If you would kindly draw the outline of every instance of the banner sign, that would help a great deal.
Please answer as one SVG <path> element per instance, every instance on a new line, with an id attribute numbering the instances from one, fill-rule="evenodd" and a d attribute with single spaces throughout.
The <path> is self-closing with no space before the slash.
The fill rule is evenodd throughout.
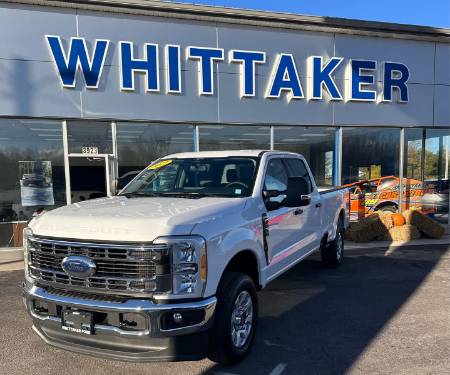
<path id="1" fill-rule="evenodd" d="M 356 59 L 345 59 L 341 57 L 331 57 L 326 60 L 321 56 L 311 56 L 303 63 L 307 64 L 307 78 L 300 79 L 297 62 L 293 54 L 279 52 L 271 65 L 271 73 L 263 93 L 266 99 L 278 99 L 285 96 L 288 100 L 323 100 L 325 92 L 328 99 L 335 101 L 392 102 L 406 103 L 409 101 L 408 82 L 410 75 L 409 69 L 405 64 L 397 62 Z M 251 98 L 256 96 L 256 75 L 258 68 L 266 63 L 266 53 L 262 51 L 232 50 L 226 51 L 220 48 L 189 46 L 182 52 L 180 45 L 165 45 L 163 59 L 159 55 L 160 45 L 146 42 L 142 47 L 127 41 L 121 41 L 117 44 L 120 87 L 121 91 L 135 91 L 135 79 L 137 74 L 145 75 L 145 92 L 161 92 L 160 59 L 165 63 L 165 94 L 183 94 L 181 59 L 198 61 L 198 72 L 185 72 L 185 74 L 198 74 L 198 95 L 215 95 L 213 70 L 215 64 L 237 64 L 241 68 L 238 82 L 240 98 Z M 68 48 L 64 48 L 62 39 L 58 36 L 46 35 L 46 40 L 63 88 L 72 88 L 76 86 L 77 72 L 81 70 L 87 89 L 98 89 L 111 41 L 104 39 L 97 39 L 89 52 L 85 38 L 71 38 Z M 334 73 L 339 69 L 345 69 L 345 78 L 349 83 L 345 90 L 337 84 Z M 377 64 L 381 64 L 381 78 L 377 73 Z M 381 93 L 377 88 L 377 81 L 382 83 Z M 143 50 L 138 57 L 138 49 Z"/>
<path id="2" fill-rule="evenodd" d="M 21 192 L 21 203 L 23 207 L 36 206 L 53 206 L 54 204 L 52 173 L 51 161 L 19 161 L 20 188 Z"/>

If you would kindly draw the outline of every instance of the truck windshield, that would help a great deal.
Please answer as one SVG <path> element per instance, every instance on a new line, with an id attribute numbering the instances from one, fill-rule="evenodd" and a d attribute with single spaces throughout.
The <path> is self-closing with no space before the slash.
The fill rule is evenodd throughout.
<path id="1" fill-rule="evenodd" d="M 161 159 L 153 163 L 143 171 L 122 190 L 119 195 L 124 195 L 129 197 L 148 196 L 170 196 L 192 198 L 199 198 L 207 196 L 240 197 L 245 197 L 251 195 L 253 188 L 259 158 L 245 157 L 237 157 L 215 158 Z"/>

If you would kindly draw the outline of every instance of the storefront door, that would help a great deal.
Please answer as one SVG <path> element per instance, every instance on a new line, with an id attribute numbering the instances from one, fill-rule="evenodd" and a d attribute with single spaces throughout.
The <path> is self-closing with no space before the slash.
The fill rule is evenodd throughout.
<path id="1" fill-rule="evenodd" d="M 79 155 L 69 155 L 70 196 L 72 204 L 83 201 L 112 195 L 115 193 L 114 184 L 114 177 L 113 159 L 112 155 L 97 155 L 93 156 Z"/>
<path id="2" fill-rule="evenodd" d="M 115 123 L 92 121 L 69 121 L 63 125 L 65 136 L 65 150 L 66 164 L 65 171 L 67 196 L 67 204 L 75 203 L 91 199 L 114 195 L 116 191 L 117 171 L 117 164 L 116 149 L 114 140 L 115 128 Z"/>

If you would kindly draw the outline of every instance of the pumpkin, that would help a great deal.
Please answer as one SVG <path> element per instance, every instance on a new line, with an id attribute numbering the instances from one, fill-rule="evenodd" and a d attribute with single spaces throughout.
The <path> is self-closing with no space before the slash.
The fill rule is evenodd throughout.
<path id="1" fill-rule="evenodd" d="M 399 213 L 393 213 L 392 215 L 392 219 L 394 226 L 403 226 L 405 223 L 405 219 L 403 215 Z"/>

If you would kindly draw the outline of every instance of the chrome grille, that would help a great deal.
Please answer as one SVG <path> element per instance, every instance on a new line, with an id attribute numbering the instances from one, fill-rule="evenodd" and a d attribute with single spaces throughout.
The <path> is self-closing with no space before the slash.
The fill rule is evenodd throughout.
<path id="1" fill-rule="evenodd" d="M 29 238 L 28 243 L 28 257 L 30 276 L 44 283 L 52 285 L 62 285 L 74 287 L 74 289 L 87 288 L 98 290 L 110 290 L 128 292 L 161 292 L 170 291 L 170 262 L 169 251 L 166 245 L 148 244 L 143 245 L 125 244 L 106 244 L 73 242 L 35 238 Z M 90 277 L 79 278 L 68 275 L 62 268 L 62 261 L 65 257 L 73 255 L 90 257 L 96 264 L 96 273 Z"/>

